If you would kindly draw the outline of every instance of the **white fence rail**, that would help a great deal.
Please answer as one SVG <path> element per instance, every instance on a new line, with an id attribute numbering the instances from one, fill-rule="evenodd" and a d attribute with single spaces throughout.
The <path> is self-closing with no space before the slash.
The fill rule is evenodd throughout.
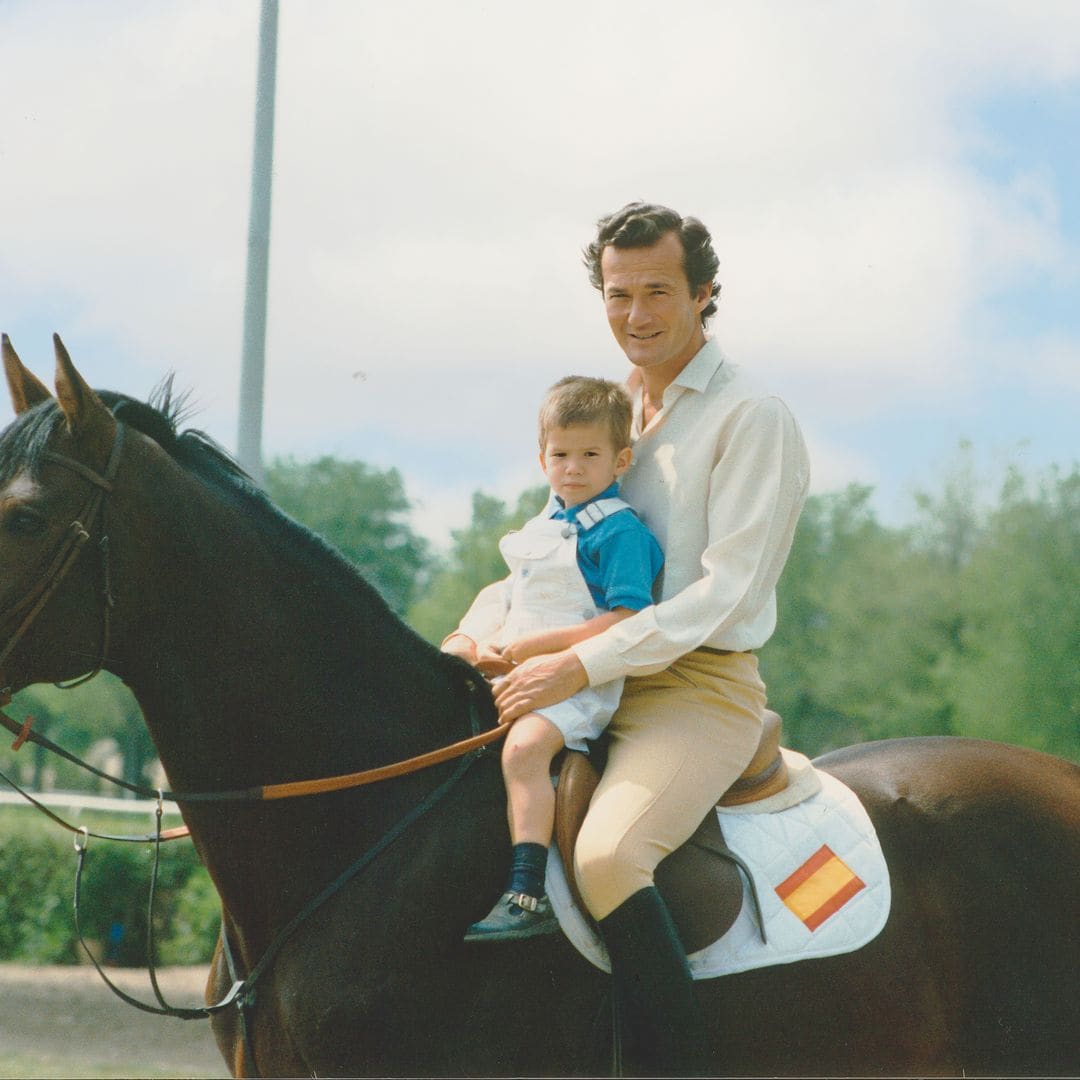
<path id="1" fill-rule="evenodd" d="M 29 792 L 37 801 L 50 809 L 103 811 L 114 813 L 141 814 L 153 820 L 156 810 L 156 802 L 152 800 L 128 799 L 89 795 L 80 793 L 54 792 L 39 793 Z M 14 791 L 0 791 L 0 805 L 17 805 L 33 809 L 29 803 Z M 163 809 L 165 815 L 179 816 L 179 811 L 173 803 L 166 802 Z"/>

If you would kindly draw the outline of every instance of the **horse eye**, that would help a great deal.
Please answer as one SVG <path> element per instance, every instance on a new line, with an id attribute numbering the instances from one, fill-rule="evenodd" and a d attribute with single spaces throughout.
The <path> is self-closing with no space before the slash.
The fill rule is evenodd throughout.
<path id="1" fill-rule="evenodd" d="M 41 514 L 24 506 L 12 508 L 3 518 L 4 528 L 11 533 L 20 536 L 27 536 L 34 535 L 42 531 L 46 525 L 46 520 Z"/>

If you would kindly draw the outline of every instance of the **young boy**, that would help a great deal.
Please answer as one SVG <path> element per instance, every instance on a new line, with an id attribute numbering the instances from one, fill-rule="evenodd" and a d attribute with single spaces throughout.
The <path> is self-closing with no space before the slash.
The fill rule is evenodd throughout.
<path id="1" fill-rule="evenodd" d="M 464 629 L 453 633 L 442 646 L 483 668 L 508 663 L 516 665 L 591 637 L 652 603 L 652 586 L 664 560 L 657 541 L 627 504 L 618 497 L 618 479 L 630 465 L 631 403 L 623 387 L 604 380 L 571 376 L 552 386 L 541 407 L 539 426 L 540 463 L 553 491 L 545 511 L 499 542 L 511 573 L 504 583 L 503 621 L 490 640 L 475 642 Z M 474 941 L 532 937 L 558 928 L 543 889 L 547 855 L 553 831 L 554 794 L 549 774 L 551 760 L 564 747 L 587 749 L 585 740 L 599 736 L 619 704 L 623 680 L 585 689 L 566 700 L 518 718 L 506 736 L 502 758 L 514 859 L 505 892 L 488 916 L 468 929 L 465 940 Z"/>

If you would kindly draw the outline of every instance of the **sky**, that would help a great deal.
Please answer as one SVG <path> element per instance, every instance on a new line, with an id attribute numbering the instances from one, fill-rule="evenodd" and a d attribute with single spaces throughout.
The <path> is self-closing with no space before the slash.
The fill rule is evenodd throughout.
<path id="1" fill-rule="evenodd" d="M 810 444 L 816 493 L 871 484 L 879 517 L 899 524 L 912 516 L 915 491 L 936 489 L 966 441 L 989 487 L 1012 465 L 1034 477 L 1054 463 L 1070 469 L 1080 455 L 1080 5 L 1070 0 L 727 2 L 576 0 L 359 3 L 349 0 L 284 1 L 280 14 L 264 435 L 264 456 L 308 460 L 327 453 L 401 471 L 418 531 L 443 548 L 452 529 L 467 524 L 474 490 L 509 498 L 542 480 L 536 461 L 535 412 L 544 388 L 569 372 L 621 379 L 627 370 L 580 260 L 598 218 L 635 198 L 667 204 L 708 224 L 720 258 L 721 306 L 710 328 L 728 355 L 790 403 Z M 258 0 L 0 0 L 0 324 L 30 368 L 50 380 L 55 330 L 90 384 L 143 397 L 170 371 L 199 409 L 191 422 L 235 450 L 259 16 Z"/>

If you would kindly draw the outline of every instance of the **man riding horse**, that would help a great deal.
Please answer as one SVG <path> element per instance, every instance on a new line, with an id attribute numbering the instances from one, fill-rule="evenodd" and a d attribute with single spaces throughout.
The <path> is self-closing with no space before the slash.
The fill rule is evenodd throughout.
<path id="1" fill-rule="evenodd" d="M 683 947 L 653 877 L 657 864 L 686 841 L 710 809 L 744 770 L 759 743 L 766 696 L 754 652 L 769 639 L 776 622 L 775 590 L 808 489 L 809 465 L 802 434 L 784 402 L 753 385 L 704 332 L 716 308 L 718 259 L 703 223 L 657 205 L 633 203 L 600 220 L 596 237 L 584 251 L 591 282 L 602 294 L 610 328 L 632 366 L 634 463 L 623 480 L 623 492 L 659 540 L 667 557 L 658 602 L 588 641 L 514 669 L 494 690 L 503 723 L 567 698 L 583 688 L 626 677 L 623 700 L 611 723 L 608 763 L 579 836 L 575 858 L 578 885 L 608 949 L 629 1048 L 643 1072 L 686 1074 L 704 1069 L 706 1037 Z M 501 610 L 501 590 L 497 584 L 482 592 L 444 648 L 471 661 Z"/>

